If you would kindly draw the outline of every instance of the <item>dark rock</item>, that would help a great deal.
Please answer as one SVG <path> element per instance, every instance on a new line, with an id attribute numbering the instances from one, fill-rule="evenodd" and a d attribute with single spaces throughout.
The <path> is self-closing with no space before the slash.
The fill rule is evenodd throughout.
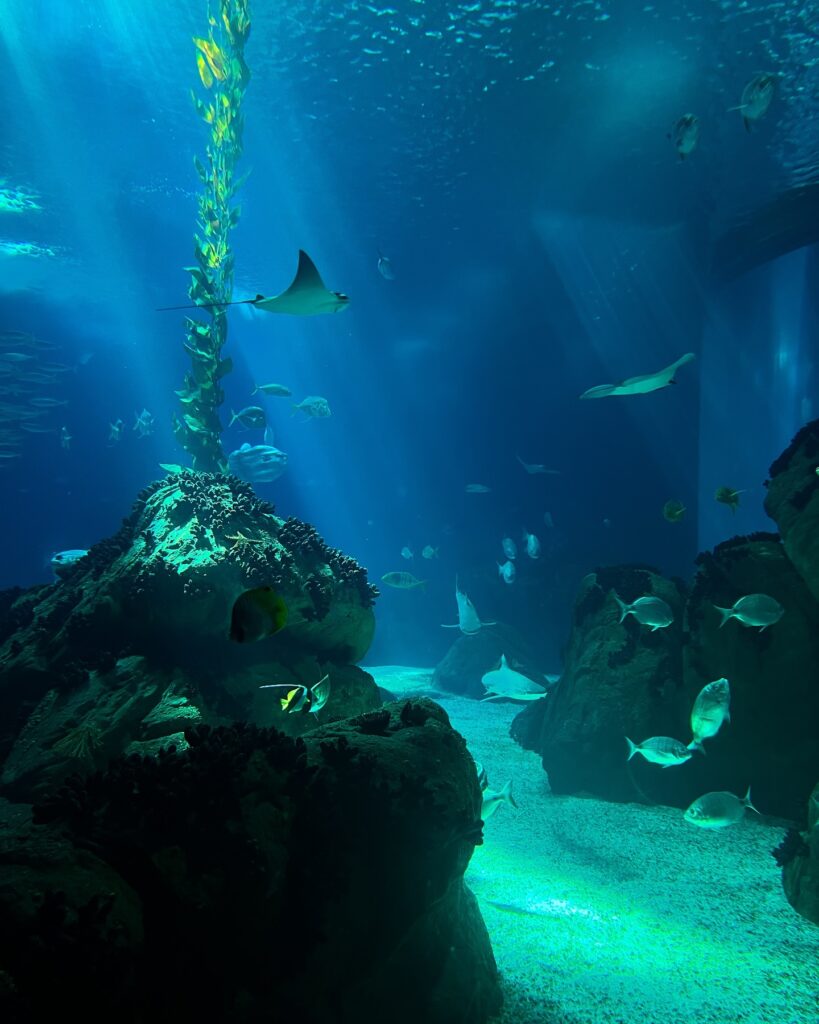
<path id="1" fill-rule="evenodd" d="M 327 725 L 300 739 L 249 725 L 187 729 L 185 751 L 165 750 L 158 758 L 120 757 L 99 772 L 73 778 L 34 807 L 34 824 L 7 816 L 0 853 L 0 961 L 7 984 L 0 986 L 0 1012 L 4 1020 L 35 1021 L 55 1018 L 65 1005 L 82 1006 L 84 1020 L 271 1021 L 347 1024 L 387 1020 L 405 1024 L 480 1024 L 500 1008 L 498 977 L 485 927 L 463 877 L 479 834 L 480 793 L 470 755 L 440 707 L 421 699 L 389 705 L 373 716 Z"/>
<path id="2" fill-rule="evenodd" d="M 782 865 L 782 875 L 784 891 L 789 902 L 800 914 L 813 922 L 819 925 L 819 783 L 812 792 L 808 803 L 807 830 L 803 833 L 796 833 L 800 842 L 793 843 L 792 855 Z"/>
<path id="3" fill-rule="evenodd" d="M 486 693 L 481 681 L 484 674 L 496 667 L 504 653 L 510 665 L 543 685 L 548 685 L 546 678 L 535 669 L 536 661 L 535 655 L 525 641 L 513 627 L 499 623 L 493 626 L 482 628 L 478 633 L 470 636 L 459 635 L 443 659 L 435 668 L 432 680 L 433 686 L 441 690 L 481 699 Z"/>

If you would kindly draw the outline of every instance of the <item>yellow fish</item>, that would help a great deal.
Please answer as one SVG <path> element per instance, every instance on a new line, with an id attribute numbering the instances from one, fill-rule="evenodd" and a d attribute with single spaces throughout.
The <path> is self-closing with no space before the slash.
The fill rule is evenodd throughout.
<path id="1" fill-rule="evenodd" d="M 286 603 L 271 587 L 259 587 L 247 591 L 240 595 L 233 606 L 231 618 L 230 637 L 235 643 L 252 643 L 268 638 L 283 629 L 287 621 L 288 611 Z"/>

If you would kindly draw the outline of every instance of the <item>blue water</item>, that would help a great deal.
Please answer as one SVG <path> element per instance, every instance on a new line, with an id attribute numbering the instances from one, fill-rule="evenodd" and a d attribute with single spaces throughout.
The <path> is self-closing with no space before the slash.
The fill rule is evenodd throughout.
<path id="1" fill-rule="evenodd" d="M 768 464 L 819 406 L 816 252 L 795 229 L 774 246 L 718 246 L 732 226 L 758 222 L 769 204 L 816 180 L 817 127 L 812 115 L 819 20 L 803 5 L 695 2 L 402 2 L 255 5 L 248 61 L 242 219 L 234 235 L 235 295 L 274 294 L 290 283 L 299 247 L 309 251 L 329 286 L 352 297 L 347 313 L 303 320 L 231 311 L 225 413 L 249 404 L 253 382 L 279 381 L 303 396 L 327 396 L 333 417 L 304 423 L 281 398 L 263 401 L 289 465 L 285 476 L 260 490 L 282 514 L 302 517 L 369 568 L 373 579 L 406 568 L 429 582 L 426 592 L 385 591 L 378 605 L 373 661 L 432 665 L 453 639 L 438 625 L 455 620 L 454 575 L 465 581 L 483 617 L 514 622 L 537 640 L 545 667 L 557 671 L 577 582 L 599 563 L 640 562 L 689 578 L 697 551 L 732 535 L 772 527 L 761 506 Z M 198 85 L 191 36 L 205 31 L 204 3 L 107 0 L 67 4 L 6 0 L 0 25 L 3 109 L 0 186 L 34 196 L 39 210 L 0 211 L 0 329 L 30 332 L 60 347 L 49 356 L 69 366 L 56 393 L 69 403 L 48 414 L 55 433 L 26 435 L 22 457 L 0 470 L 0 587 L 50 580 L 50 553 L 89 545 L 115 531 L 139 489 L 160 473 L 159 462 L 186 462 L 170 428 L 186 366 L 182 315 L 154 310 L 186 301 L 198 183 L 192 163 L 207 141 L 188 96 Z M 579 402 L 586 388 L 659 369 L 689 351 L 697 354 L 672 387 L 647 396 Z M 778 93 L 766 117 L 747 134 L 734 107 L 747 80 L 761 68 L 779 74 Z M 520 543 L 523 528 L 539 534 L 544 550 L 538 562 L 519 558 L 518 580 L 509 588 L 496 575 L 504 533 Z M 666 136 L 676 118 L 690 110 L 702 120 L 700 147 L 681 163 Z M 712 500 L 723 483 L 744 491 L 737 515 Z M 143 407 L 156 419 L 156 433 L 141 439 L 131 427 Z M 660 509 L 672 497 L 688 507 L 681 524 L 666 523 Z M 234 428 L 225 433 L 226 451 L 261 438 Z M 560 471 L 558 475 L 528 476 L 515 457 Z M 378 248 L 392 259 L 395 281 L 377 272 Z M 721 271 L 742 255 L 750 269 L 736 277 Z M 108 445 L 109 423 L 126 423 L 122 441 Z M 437 561 L 420 558 L 425 544 L 441 548 Z M 488 494 L 465 494 L 474 481 L 490 487 Z M 4 242 L 39 246 L 16 255 Z M 63 449 L 57 431 L 65 425 L 73 440 Z M 810 220 L 809 194 L 799 224 Z"/>

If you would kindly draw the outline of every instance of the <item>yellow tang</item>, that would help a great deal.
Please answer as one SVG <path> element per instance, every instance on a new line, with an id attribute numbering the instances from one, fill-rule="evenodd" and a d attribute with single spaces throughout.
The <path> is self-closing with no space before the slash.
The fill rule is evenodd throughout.
<path id="1" fill-rule="evenodd" d="M 287 621 L 288 611 L 285 601 L 270 587 L 259 587 L 247 591 L 240 595 L 234 603 L 231 616 L 230 639 L 239 643 L 252 643 L 268 638 L 283 629 Z"/>

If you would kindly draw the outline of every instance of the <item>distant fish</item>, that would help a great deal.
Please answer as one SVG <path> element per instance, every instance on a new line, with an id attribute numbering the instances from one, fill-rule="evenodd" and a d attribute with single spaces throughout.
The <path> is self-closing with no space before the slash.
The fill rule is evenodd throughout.
<path id="1" fill-rule="evenodd" d="M 502 548 L 504 553 L 508 559 L 515 560 L 517 553 L 517 548 L 514 541 L 510 537 L 506 536 L 502 540 Z"/>
<path id="2" fill-rule="evenodd" d="M 511 788 L 511 780 L 505 784 L 501 790 L 495 791 L 489 788 L 484 789 L 482 795 L 482 805 L 480 815 L 484 821 L 491 817 L 502 803 L 505 803 L 516 809 L 517 805 L 512 795 Z"/>
<path id="3" fill-rule="evenodd" d="M 526 552 L 529 558 L 535 560 L 540 557 L 541 547 L 539 539 L 535 535 L 525 530 L 523 532 L 523 537 L 526 547 Z"/>
<path id="4" fill-rule="evenodd" d="M 736 490 L 726 486 L 721 486 L 716 489 L 714 497 L 717 502 L 724 504 L 731 508 L 732 512 L 735 512 L 740 503 L 739 495 L 744 492 L 740 490 Z"/>
<path id="5" fill-rule="evenodd" d="M 382 582 L 393 588 L 406 590 L 411 589 L 422 588 L 426 586 L 426 581 L 420 580 L 408 572 L 388 572 L 381 577 Z"/>
<path id="6" fill-rule="evenodd" d="M 543 464 L 529 464 L 523 461 L 520 456 L 516 456 L 517 460 L 528 474 L 532 475 L 536 475 L 540 474 L 545 475 L 561 475 L 560 471 L 548 468 Z"/>
<path id="7" fill-rule="evenodd" d="M 691 758 L 692 752 L 682 742 L 670 737 L 661 736 L 648 738 L 637 745 L 626 736 L 629 751 L 627 760 L 631 760 L 634 755 L 639 753 L 649 762 L 667 767 L 682 764 Z"/>
<path id="8" fill-rule="evenodd" d="M 171 307 L 162 307 L 159 311 L 198 308 L 221 308 L 231 305 L 251 305 L 256 309 L 268 312 L 299 316 L 306 316 L 337 312 L 348 307 L 350 298 L 342 292 L 330 292 L 324 284 L 318 271 L 311 259 L 303 250 L 299 250 L 298 268 L 295 277 L 287 289 L 278 295 L 267 298 L 259 294 L 254 298 L 229 302 L 203 303 Z"/>
<path id="9" fill-rule="evenodd" d="M 247 428 L 264 428 L 267 423 L 266 413 L 263 408 L 256 406 L 249 406 L 244 408 L 237 413 L 231 409 L 231 418 L 228 426 L 231 427 L 237 422 Z"/>
<path id="10" fill-rule="evenodd" d="M 443 624 L 441 628 L 457 628 L 465 635 L 473 635 L 477 633 L 485 626 L 495 626 L 496 622 L 482 623 L 473 603 L 465 593 L 460 590 L 457 575 L 455 592 L 458 609 L 458 623 L 453 625 Z"/>
<path id="11" fill-rule="evenodd" d="M 739 598 L 731 608 L 715 606 L 722 616 L 721 629 L 732 617 L 747 627 L 759 627 L 760 632 L 779 621 L 784 613 L 784 608 L 773 598 L 764 594 L 753 594 Z"/>
<path id="12" fill-rule="evenodd" d="M 468 483 L 465 488 L 466 493 L 477 494 L 489 493 L 491 489 L 487 486 L 479 483 Z"/>
<path id="13" fill-rule="evenodd" d="M 230 639 L 238 643 L 251 643 L 263 640 L 279 632 L 286 625 L 288 614 L 287 604 L 270 586 L 255 588 L 244 592 L 236 600 L 232 609 L 230 629 Z"/>
<path id="14" fill-rule="evenodd" d="M 545 696 L 547 692 L 545 688 L 527 676 L 513 669 L 509 665 L 503 653 L 499 667 L 484 674 L 481 681 L 486 691 L 486 696 L 481 700 L 490 700 L 502 698 L 523 701 L 533 701 Z"/>
<path id="15" fill-rule="evenodd" d="M 422 550 L 422 557 L 428 560 L 439 557 L 439 548 L 430 545 L 426 545 Z"/>
<path id="16" fill-rule="evenodd" d="M 762 118 L 767 112 L 775 95 L 777 83 L 777 76 L 770 73 L 759 73 L 752 78 L 743 89 L 740 105 L 729 110 L 741 112 L 746 131 L 751 131 L 752 124 Z"/>
<path id="17" fill-rule="evenodd" d="M 259 687 L 260 689 L 273 688 L 288 688 L 288 693 L 280 699 L 282 710 L 288 713 L 307 712 L 316 714 L 326 705 L 331 689 L 331 681 L 328 673 L 323 678 L 311 688 L 298 683 L 294 688 L 289 684 L 267 684 Z"/>
<path id="18" fill-rule="evenodd" d="M 502 564 L 497 562 L 499 574 L 506 584 L 513 584 L 516 576 L 516 571 L 515 564 L 511 559 Z"/>
<path id="19" fill-rule="evenodd" d="M 378 250 L 378 255 L 377 268 L 382 277 L 386 280 L 391 281 L 395 280 L 395 274 L 390 259 Z"/>
<path id="20" fill-rule="evenodd" d="M 672 609 L 666 602 L 655 596 L 642 596 L 630 604 L 625 604 L 616 593 L 612 592 L 621 612 L 619 622 L 623 622 L 627 615 L 631 614 L 643 625 L 650 626 L 652 631 L 670 626 L 674 620 Z"/>
<path id="21" fill-rule="evenodd" d="M 70 444 L 73 439 L 65 425 L 60 428 L 60 444 L 62 448 L 67 450 L 70 449 Z"/>
<path id="22" fill-rule="evenodd" d="M 687 353 L 664 369 L 651 374 L 629 378 L 616 385 L 602 385 L 589 389 L 580 396 L 581 399 L 591 399 L 612 396 L 624 396 L 650 393 L 675 383 L 675 374 L 680 367 L 695 359 L 694 353 Z"/>
<path id="23" fill-rule="evenodd" d="M 288 397 L 292 396 L 292 391 L 284 385 L 272 383 L 255 386 L 251 394 L 254 395 L 258 392 L 261 392 L 268 396 L 275 397 Z"/>
<path id="24" fill-rule="evenodd" d="M 751 791 L 749 786 L 745 796 L 742 800 L 731 792 L 721 791 L 708 793 L 695 800 L 684 813 L 685 820 L 690 823 L 699 827 L 712 829 L 726 827 L 739 822 L 744 816 L 746 808 L 753 810 L 756 814 L 760 813 L 753 805 L 751 801 Z"/>
<path id="25" fill-rule="evenodd" d="M 45 396 L 46 397 L 37 397 L 29 399 L 27 404 L 39 409 L 50 409 L 68 405 L 68 401 L 64 399 L 57 399 Z"/>
<path id="26" fill-rule="evenodd" d="M 119 417 L 115 422 L 109 424 L 109 431 L 108 440 L 110 444 L 114 444 L 118 442 L 122 439 L 124 428 L 124 422 Z"/>
<path id="27" fill-rule="evenodd" d="M 331 416 L 331 412 L 329 404 L 326 398 L 319 396 L 308 396 L 299 403 L 292 405 L 293 412 L 300 411 L 304 412 L 308 417 L 315 418 L 327 418 Z"/>
<path id="28" fill-rule="evenodd" d="M 694 701 L 690 717 L 692 740 L 688 745 L 689 749 L 704 752 L 703 741 L 716 735 L 725 721 L 730 722 L 730 689 L 728 679 L 723 677 L 705 685 Z"/>
<path id="29" fill-rule="evenodd" d="M 58 578 L 62 578 L 79 560 L 85 557 L 88 553 L 87 549 L 69 549 L 63 551 L 57 552 L 51 556 L 50 563 L 52 570 Z"/>
<path id="30" fill-rule="evenodd" d="M 544 523 L 549 530 L 554 529 L 554 521 L 551 513 L 547 510 L 544 514 L 543 519 Z"/>
<path id="31" fill-rule="evenodd" d="M 699 118 L 693 114 L 685 114 L 674 123 L 668 137 L 672 141 L 681 161 L 691 154 L 697 146 L 700 133 Z"/>
<path id="32" fill-rule="evenodd" d="M 404 546 L 401 550 L 400 554 L 402 558 L 406 560 L 410 560 L 414 558 L 414 555 L 412 551 L 408 546 Z"/>
<path id="33" fill-rule="evenodd" d="M 247 483 L 256 484 L 275 482 L 287 469 L 288 455 L 274 446 L 264 444 L 252 446 L 246 443 L 228 455 L 228 466 L 230 473 Z"/>
<path id="34" fill-rule="evenodd" d="M 666 502 L 663 507 L 663 517 L 669 522 L 674 523 L 678 522 L 683 518 L 686 508 L 680 501 L 672 499 Z"/>
<path id="35" fill-rule="evenodd" d="M 144 407 L 141 413 L 136 414 L 133 429 L 140 438 L 145 437 L 154 433 L 155 427 L 155 420 L 151 413 Z"/>

